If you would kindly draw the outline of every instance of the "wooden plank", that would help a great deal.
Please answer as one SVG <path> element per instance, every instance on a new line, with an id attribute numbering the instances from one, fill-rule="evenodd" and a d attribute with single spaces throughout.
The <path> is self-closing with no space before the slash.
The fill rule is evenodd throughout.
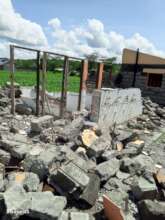
<path id="1" fill-rule="evenodd" d="M 82 109 L 85 107 L 83 103 L 84 103 L 83 96 L 84 98 L 87 88 L 86 83 L 88 76 L 88 62 L 87 60 L 83 60 L 82 63 L 82 69 L 80 83 L 79 97 L 78 104 L 78 111 L 84 110 Z"/>
<path id="2" fill-rule="evenodd" d="M 42 102 L 42 115 L 46 114 L 45 113 L 45 98 L 46 84 L 46 79 L 47 65 L 47 53 L 45 52 L 43 53 L 42 66 L 42 94 L 41 98 Z"/>
<path id="3" fill-rule="evenodd" d="M 63 72 L 62 87 L 61 96 L 60 111 L 60 117 L 63 118 L 66 110 L 67 98 L 67 86 L 68 80 L 69 64 L 69 58 L 66 56 L 64 60 L 64 68 Z"/>
<path id="4" fill-rule="evenodd" d="M 14 78 L 14 47 L 12 46 L 10 46 L 10 75 L 11 89 L 10 87 L 11 91 L 11 114 L 13 114 L 14 116 L 15 112 L 15 93 Z"/>
<path id="5" fill-rule="evenodd" d="M 104 67 L 104 63 L 99 63 L 98 65 L 97 76 L 96 85 L 96 89 L 101 89 L 102 85 L 103 73 Z"/>
<path id="6" fill-rule="evenodd" d="M 37 54 L 37 64 L 36 79 L 36 115 L 39 116 L 40 112 L 40 51 L 38 51 Z"/>

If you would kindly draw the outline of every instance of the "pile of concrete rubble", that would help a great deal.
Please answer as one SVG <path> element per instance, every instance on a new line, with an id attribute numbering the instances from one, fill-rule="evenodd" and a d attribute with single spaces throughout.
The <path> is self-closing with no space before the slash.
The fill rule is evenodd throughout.
<path id="1" fill-rule="evenodd" d="M 14 116 L 10 115 L 10 102 L 9 95 L 1 89 L 0 96 L 0 215 L 2 220 L 16 219 L 67 220 L 90 220 L 95 219 L 99 220 L 103 219 L 114 220 L 122 219 L 131 220 L 165 220 L 165 163 L 164 159 L 165 151 L 165 108 L 154 103 L 148 98 L 143 100 L 144 107 L 143 114 L 137 118 L 121 125 L 115 125 L 108 129 L 101 128 L 95 123 L 89 121 L 89 113 L 85 111 L 80 113 L 74 113 L 71 118 L 55 120 L 53 116 L 47 115 L 38 118 L 31 114 L 27 116 L 27 109 Z"/>

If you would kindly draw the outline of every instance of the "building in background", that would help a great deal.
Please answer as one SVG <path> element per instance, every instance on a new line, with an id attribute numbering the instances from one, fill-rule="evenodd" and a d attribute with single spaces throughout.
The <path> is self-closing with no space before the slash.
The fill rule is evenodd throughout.
<path id="1" fill-rule="evenodd" d="M 7 58 L 0 58 L 0 70 L 9 70 L 9 59 Z"/>
<path id="2" fill-rule="evenodd" d="M 121 77 L 120 83 L 120 87 L 125 88 L 135 87 L 136 88 L 140 88 L 143 96 L 148 96 L 154 101 L 160 104 L 165 104 L 165 59 L 155 56 L 152 55 L 139 52 L 139 50 L 135 51 L 127 49 L 123 50 L 122 64 L 120 77 Z"/>

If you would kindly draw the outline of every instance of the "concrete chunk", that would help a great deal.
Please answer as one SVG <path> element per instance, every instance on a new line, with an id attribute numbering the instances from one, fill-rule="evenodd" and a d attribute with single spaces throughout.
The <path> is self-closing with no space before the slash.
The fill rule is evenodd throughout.
<path id="1" fill-rule="evenodd" d="M 64 165 L 57 170 L 57 173 L 56 171 L 51 173 L 49 183 L 50 181 L 50 184 L 56 187 L 57 186 L 65 192 L 68 193 L 72 193 L 78 189 L 79 189 L 83 190 L 89 183 L 89 178 L 85 171 L 84 171 L 73 163 L 71 162 L 67 163 L 69 164 Z"/>
<path id="2" fill-rule="evenodd" d="M 143 177 L 139 177 L 137 182 L 136 183 L 132 185 L 132 191 L 133 193 L 136 198 L 136 199 L 140 200 L 145 199 L 155 199 L 157 195 L 157 188 L 155 184 L 150 182 L 144 178 Z"/>
<path id="3" fill-rule="evenodd" d="M 90 217 L 88 213 L 73 212 L 72 212 L 70 214 L 70 220 L 90 220 Z"/>
<path id="4" fill-rule="evenodd" d="M 35 192 L 33 193 L 29 193 L 32 202 L 31 205 L 29 212 L 29 216 L 33 218 L 35 218 L 47 220 L 58 220 L 58 219 L 61 215 L 63 210 L 65 207 L 67 203 L 66 198 L 62 196 L 55 196 L 50 192 Z"/>
<path id="5" fill-rule="evenodd" d="M 44 115 L 46 116 L 43 116 L 33 120 L 31 123 L 31 131 L 36 133 L 40 133 L 42 130 L 42 129 L 50 127 L 53 123 L 53 116 L 48 115 Z"/>
<path id="6" fill-rule="evenodd" d="M 101 180 L 102 181 L 106 181 L 111 177 L 115 175 L 119 169 L 119 159 L 118 161 L 115 157 L 114 159 L 104 162 L 100 164 L 96 167 L 96 173 L 100 176 Z"/>

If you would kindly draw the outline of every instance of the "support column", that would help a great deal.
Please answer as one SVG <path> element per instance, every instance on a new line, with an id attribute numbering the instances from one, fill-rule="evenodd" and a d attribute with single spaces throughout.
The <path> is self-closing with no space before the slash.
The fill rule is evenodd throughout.
<path id="1" fill-rule="evenodd" d="M 102 85 L 103 73 L 104 67 L 104 63 L 99 63 L 98 65 L 97 76 L 96 85 L 96 89 L 101 89 Z"/>
<path id="2" fill-rule="evenodd" d="M 60 113 L 60 117 L 63 118 L 66 110 L 67 100 L 67 88 L 68 80 L 69 64 L 69 58 L 66 56 L 64 60 L 64 67 L 63 72 L 62 87 L 61 98 Z"/>
<path id="3" fill-rule="evenodd" d="M 37 51 L 37 64 L 36 79 L 36 115 L 39 116 L 40 112 L 40 51 Z"/>
<path id="4" fill-rule="evenodd" d="M 47 53 L 45 52 L 43 53 L 42 66 L 42 97 L 41 95 L 42 103 L 42 115 L 46 114 L 45 113 L 45 97 L 46 83 L 46 79 L 47 65 Z"/>
<path id="5" fill-rule="evenodd" d="M 88 76 L 88 62 L 87 60 L 83 60 L 82 63 L 82 69 L 80 83 L 79 99 L 78 104 L 78 111 L 83 111 L 81 110 L 85 109 L 86 93 L 87 88 L 86 83 Z"/>
<path id="6" fill-rule="evenodd" d="M 15 92 L 14 77 L 14 46 L 10 46 L 10 76 L 11 88 L 10 86 L 11 92 L 11 114 L 15 115 L 13 114 L 15 114 Z"/>

